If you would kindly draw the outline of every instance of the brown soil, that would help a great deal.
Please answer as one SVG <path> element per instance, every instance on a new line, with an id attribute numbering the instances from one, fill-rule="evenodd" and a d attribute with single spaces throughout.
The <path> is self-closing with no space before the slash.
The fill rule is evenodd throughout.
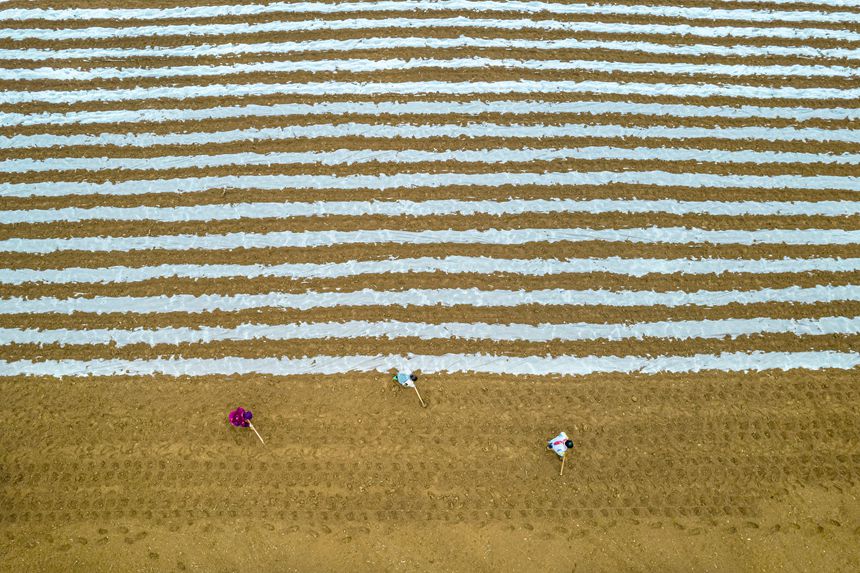
<path id="1" fill-rule="evenodd" d="M 456 255 L 519 258 L 639 257 L 648 258 L 726 258 L 763 259 L 834 257 L 848 258 L 857 257 L 856 245 L 789 245 L 776 248 L 772 245 L 651 244 L 614 243 L 591 241 L 581 242 L 533 243 L 522 245 L 401 245 L 391 244 L 337 245 L 312 249 L 302 248 L 238 249 L 227 251 L 164 251 L 98 252 L 64 251 L 41 255 L 11 253 L 3 255 L 7 268 L 47 269 L 67 267 L 131 266 L 135 267 L 151 265 L 180 263 L 193 264 L 268 264 L 308 262 L 316 263 L 379 259 L 394 257 L 443 257 Z"/>
<path id="2" fill-rule="evenodd" d="M 418 125 L 425 123 L 464 125 L 483 123 L 526 125 L 603 124 L 633 127 L 648 127 L 657 124 L 669 127 L 688 127 L 723 128 L 757 126 L 781 128 L 788 127 L 831 129 L 857 128 L 860 120 L 827 120 L 804 117 L 795 119 L 787 118 L 676 117 L 613 113 L 596 115 L 587 113 L 546 113 L 537 108 L 534 113 L 524 114 L 491 113 L 471 114 L 381 114 L 377 115 L 355 114 L 346 115 L 336 114 L 293 115 L 277 117 L 248 116 L 202 120 L 120 123 L 76 124 L 64 125 L 0 126 L 0 135 L 7 136 L 48 133 L 61 135 L 88 134 L 116 131 L 123 133 L 158 133 L 231 131 L 247 128 L 251 120 L 256 128 L 283 127 L 303 125 L 357 123 Z M 683 140 L 685 146 L 732 149 L 733 141 L 713 139 Z M 618 147 L 647 146 L 646 142 L 634 138 L 614 139 L 612 145 Z M 363 140 L 346 140 L 316 139 L 312 141 L 327 145 L 338 143 L 359 145 Z M 447 140 L 450 148 L 454 142 L 458 147 L 493 138 Z M 136 148 L 105 148 L 99 156 L 105 156 L 104 151 L 113 150 L 125 156 Z M 70 156 L 86 153 L 87 147 L 75 147 Z M 533 139 L 519 138 L 514 143 L 535 144 Z M 765 149 L 774 144 L 762 140 L 759 144 Z M 294 140 L 296 150 L 306 141 Z M 65 154 L 65 148 L 54 148 L 57 154 Z M 391 139 L 378 142 L 391 145 Z M 190 146 L 175 147 L 188 150 Z M 567 138 L 573 142 L 581 138 Z M 221 149 L 222 145 L 215 145 L 215 149 Z"/>
<path id="3" fill-rule="evenodd" d="M 422 410 L 412 392 L 396 388 L 385 374 L 310 378 L 247 377 L 177 380 L 171 378 L 3 381 L 0 390 L 22 423 L 6 424 L 2 439 L 3 502 L 0 506 L 2 569 L 52 571 L 349 571 L 684 571 L 855 571 L 860 564 L 856 550 L 860 526 L 856 481 L 860 467 L 856 371 L 747 375 L 707 374 L 554 379 L 433 376 L 418 382 L 429 407 Z M 558 459 L 546 451 L 542 442 L 563 427 L 577 444 L 561 478 Z M 230 428 L 225 413 L 240 402 L 254 410 L 265 447 L 249 431 Z"/>
<path id="4" fill-rule="evenodd" d="M 162 293 L 200 295 L 214 294 L 231 296 L 249 293 L 283 292 L 302 293 L 309 291 L 320 292 L 351 292 L 366 289 L 394 292 L 412 289 L 470 288 L 486 290 L 520 290 L 563 289 L 578 290 L 601 289 L 621 291 L 694 292 L 698 290 L 721 291 L 739 290 L 780 289 L 793 287 L 812 288 L 822 284 L 837 285 L 851 285 L 856 283 L 856 273 L 815 271 L 806 273 L 752 274 L 692 275 L 676 274 L 635 277 L 605 273 L 576 274 L 570 273 L 545 276 L 527 276 L 508 273 L 481 274 L 436 272 L 432 273 L 374 274 L 326 279 L 294 279 L 279 277 L 207 279 L 156 279 L 132 283 L 82 284 L 76 283 L 56 285 L 46 284 L 0 285 L 0 296 L 34 298 L 46 296 L 62 298 L 104 296 L 157 296 Z"/>
<path id="5" fill-rule="evenodd" d="M 733 304 L 716 307 L 618 307 L 590 306 L 586 307 L 525 305 L 518 307 L 475 307 L 459 305 L 448 307 L 393 307 L 385 306 L 324 308 L 307 311 L 298 311 L 290 309 L 258 309 L 236 312 L 215 311 L 203 314 L 175 313 L 151 314 L 116 313 L 101 314 L 79 313 L 61 315 L 53 314 L 0 315 L 0 325 L 5 328 L 21 327 L 42 329 L 63 328 L 153 328 L 168 326 L 194 327 L 199 325 L 229 327 L 247 323 L 276 324 L 294 322 L 361 320 L 386 320 L 437 322 L 491 322 L 531 324 L 569 322 L 600 322 L 623 323 L 637 321 L 686 320 L 769 317 L 774 318 L 807 318 L 860 315 L 860 302 L 837 302 L 808 305 L 787 303 Z"/>
<path id="6" fill-rule="evenodd" d="M 443 188 L 415 188 L 375 190 L 283 190 L 221 189 L 192 193 L 151 193 L 136 195 L 75 195 L 56 197 L 36 197 L 28 198 L 8 197 L 0 198 L 0 208 L 11 210 L 74 207 L 88 208 L 98 206 L 127 207 L 150 205 L 166 207 L 229 203 L 260 202 L 362 201 L 403 199 L 415 201 L 437 199 L 488 199 L 503 200 L 511 198 L 529 199 L 545 198 L 595 199 L 602 198 L 625 199 L 673 199 L 689 201 L 729 201 L 762 200 L 762 190 L 735 188 L 720 189 L 615 184 L 603 186 L 539 186 L 535 185 L 507 186 L 485 188 L 477 186 L 450 186 Z M 767 200 L 778 201 L 856 200 L 858 192 L 847 190 L 806 190 L 778 189 L 767 192 Z"/>
<path id="7" fill-rule="evenodd" d="M 48 223 L 0 225 L 0 240 L 15 238 L 123 237 L 189 235 L 216 235 L 242 232 L 249 233 L 290 232 L 297 233 L 327 231 L 385 230 L 404 226 L 414 232 L 429 230 L 491 230 L 579 228 L 584 229 L 636 229 L 656 227 L 688 227 L 707 230 L 818 229 L 840 229 L 848 231 L 860 229 L 860 216 L 777 216 L 759 215 L 731 216 L 694 214 L 682 215 L 659 213 L 629 214 L 625 213 L 595 214 L 582 213 L 546 214 L 529 213 L 512 215 L 467 215 L 407 216 L 392 217 L 381 215 L 302 217 L 208 221 L 202 227 L 200 222 L 114 221 L 98 220 L 72 223 L 54 222 Z"/>

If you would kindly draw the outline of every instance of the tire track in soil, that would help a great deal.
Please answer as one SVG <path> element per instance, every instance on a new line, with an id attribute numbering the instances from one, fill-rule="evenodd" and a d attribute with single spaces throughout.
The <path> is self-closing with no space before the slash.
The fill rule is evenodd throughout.
<path id="1" fill-rule="evenodd" d="M 49 395 L 50 383 L 0 383 L 25 409 L 22 415 L 38 419 L 36 404 L 22 398 L 44 396 L 43 419 L 25 430 L 15 430 L 1 460 L 7 502 L 0 515 L 4 523 L 44 524 L 62 520 L 136 518 L 150 521 L 178 516 L 194 521 L 228 517 L 250 510 L 283 522 L 367 523 L 460 522 L 537 522 L 663 518 L 757 518 L 757 504 L 775 492 L 810 486 L 831 490 L 849 486 L 860 472 L 860 434 L 854 421 L 859 394 L 850 372 L 737 375 L 644 376 L 630 382 L 600 375 L 567 382 L 489 378 L 427 380 L 421 387 L 432 408 L 421 410 L 412 396 L 387 384 L 385 376 L 358 375 L 331 382 L 283 379 L 274 385 L 248 379 L 243 394 L 260 394 L 259 426 L 271 445 L 260 449 L 251 436 L 230 432 L 222 421 L 200 418 L 210 407 L 195 400 L 213 394 L 215 403 L 233 394 L 222 381 L 197 381 L 188 388 L 154 380 L 92 382 L 68 387 L 65 396 Z M 572 419 L 577 441 L 564 496 L 558 496 L 556 464 L 536 437 Z M 155 389 L 163 402 L 179 405 L 176 419 L 160 426 L 148 422 L 161 405 L 137 402 Z M 70 399 L 81 405 L 75 418 L 66 417 L 63 402 Z M 62 419 L 80 430 L 71 435 L 57 420 Z"/>

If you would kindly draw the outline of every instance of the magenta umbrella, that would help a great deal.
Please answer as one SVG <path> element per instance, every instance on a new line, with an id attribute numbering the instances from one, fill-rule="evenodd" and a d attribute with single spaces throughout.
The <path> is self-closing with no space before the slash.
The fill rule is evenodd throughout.
<path id="1" fill-rule="evenodd" d="M 239 407 L 229 413 L 228 419 L 231 424 L 236 427 L 250 427 L 254 432 L 263 444 L 266 444 L 250 420 L 253 418 L 252 412 L 241 407 Z"/>

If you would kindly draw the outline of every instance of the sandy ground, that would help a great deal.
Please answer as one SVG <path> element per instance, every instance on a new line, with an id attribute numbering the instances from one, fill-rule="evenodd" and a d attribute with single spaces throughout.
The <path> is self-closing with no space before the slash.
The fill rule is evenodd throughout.
<path id="1" fill-rule="evenodd" d="M 804 373 L 608 376 L 562 379 L 433 376 L 418 381 L 429 408 L 421 409 L 413 392 L 393 386 L 385 376 L 355 375 L 327 378 L 119 379 L 2 381 L 0 389 L 13 416 L 1 434 L 0 569 L 9 571 L 855 571 L 860 568 L 859 393 L 855 371 Z M 577 443 L 563 477 L 544 440 L 565 429 Z M 265 446 L 249 431 L 231 428 L 225 420 L 229 408 L 241 404 L 253 409 Z"/>

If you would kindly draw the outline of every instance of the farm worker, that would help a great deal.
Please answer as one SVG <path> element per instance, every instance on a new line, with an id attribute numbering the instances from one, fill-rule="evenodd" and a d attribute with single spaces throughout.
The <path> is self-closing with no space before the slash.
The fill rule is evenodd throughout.
<path id="1" fill-rule="evenodd" d="M 415 374 L 398 371 L 396 375 L 392 376 L 394 381 L 403 387 L 406 387 L 414 389 L 417 395 L 422 407 L 426 407 L 426 404 L 421 396 L 419 391 L 415 383 L 418 378 Z"/>
<path id="2" fill-rule="evenodd" d="M 399 384 L 404 387 L 410 387 L 414 388 L 418 377 L 411 373 L 407 373 L 398 371 L 397 375 L 394 375 L 393 380 Z"/>
<path id="3" fill-rule="evenodd" d="M 566 451 L 573 447 L 573 443 L 564 432 L 562 432 L 547 442 L 547 448 L 553 450 L 559 457 L 564 458 Z"/>

